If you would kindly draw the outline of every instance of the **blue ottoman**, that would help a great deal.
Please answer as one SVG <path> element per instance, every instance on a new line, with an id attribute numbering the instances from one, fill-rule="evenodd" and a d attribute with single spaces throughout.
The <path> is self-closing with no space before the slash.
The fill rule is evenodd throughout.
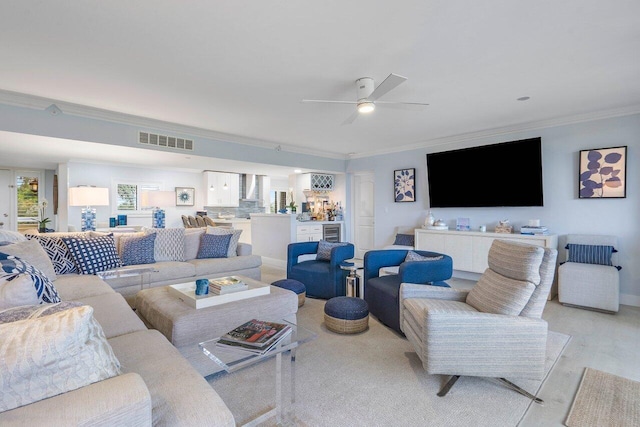
<path id="1" fill-rule="evenodd" d="M 324 309 L 324 316 L 325 326 L 330 330 L 337 333 L 349 334 L 362 332 L 368 328 L 369 312 L 367 302 L 361 298 L 342 296 L 332 298 L 326 302 Z"/>
<path id="2" fill-rule="evenodd" d="M 298 307 L 301 307 L 305 302 L 306 292 L 306 288 L 304 284 L 296 280 L 292 279 L 283 279 L 271 283 L 271 285 L 285 289 L 290 290 L 296 293 L 298 297 Z"/>

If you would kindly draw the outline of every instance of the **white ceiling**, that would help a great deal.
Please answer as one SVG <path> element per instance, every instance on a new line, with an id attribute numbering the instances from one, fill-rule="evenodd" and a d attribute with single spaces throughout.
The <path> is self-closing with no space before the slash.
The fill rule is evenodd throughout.
<path id="1" fill-rule="evenodd" d="M 442 1 L 427 0 L 365 1 L 173 1 L 163 0 L 61 1 L 21 0 L 0 5 L 0 89 L 201 128 L 288 147 L 321 151 L 333 156 L 363 155 L 432 144 L 458 135 L 541 123 L 640 111 L 640 0 Z M 360 116 L 352 125 L 340 125 L 353 111 L 354 106 L 302 104 L 304 98 L 356 101 L 355 79 L 369 75 L 379 84 L 392 71 L 409 79 L 380 100 L 430 103 L 422 112 L 379 107 L 369 116 Z M 522 96 L 532 97 L 527 102 L 515 101 Z"/>

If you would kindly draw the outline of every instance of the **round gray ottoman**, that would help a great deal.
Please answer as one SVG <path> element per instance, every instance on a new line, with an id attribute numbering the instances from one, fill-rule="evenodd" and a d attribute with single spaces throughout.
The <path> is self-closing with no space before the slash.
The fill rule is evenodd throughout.
<path id="1" fill-rule="evenodd" d="M 354 297 L 341 296 L 335 297 L 327 301 L 324 308 L 324 319 L 327 329 L 337 333 L 346 334 L 358 333 L 364 331 L 368 328 L 369 313 L 367 301 Z"/>

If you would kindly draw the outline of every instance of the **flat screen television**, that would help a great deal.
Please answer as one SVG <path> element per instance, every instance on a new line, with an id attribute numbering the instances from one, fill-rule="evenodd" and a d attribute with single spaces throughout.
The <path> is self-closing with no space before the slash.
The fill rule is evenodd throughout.
<path id="1" fill-rule="evenodd" d="M 526 207 L 543 206 L 543 187 L 541 137 L 435 153 L 426 154 L 429 198 L 431 208 L 492 207 Z"/>

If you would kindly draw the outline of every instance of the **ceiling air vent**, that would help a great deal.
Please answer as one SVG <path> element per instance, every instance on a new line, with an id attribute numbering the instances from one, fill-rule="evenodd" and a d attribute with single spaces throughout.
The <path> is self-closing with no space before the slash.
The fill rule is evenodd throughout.
<path id="1" fill-rule="evenodd" d="M 186 150 L 193 151 L 193 140 L 186 139 L 173 136 L 162 135 L 144 132 L 139 132 L 139 143 L 147 145 L 171 148 L 176 149 Z"/>

